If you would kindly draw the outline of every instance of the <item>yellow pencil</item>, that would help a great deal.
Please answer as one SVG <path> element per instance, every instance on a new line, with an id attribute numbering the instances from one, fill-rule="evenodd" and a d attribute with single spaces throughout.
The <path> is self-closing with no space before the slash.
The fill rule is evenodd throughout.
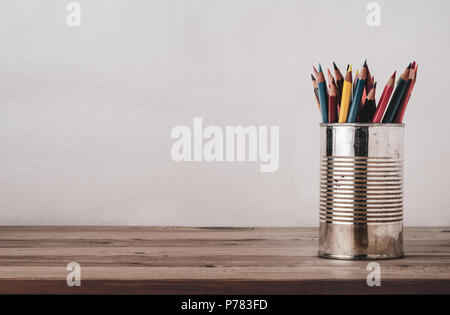
<path id="1" fill-rule="evenodd" d="M 349 65 L 344 81 L 343 85 L 341 102 L 339 114 L 339 123 L 346 123 L 349 110 L 351 96 L 352 90 L 352 70 L 351 65 Z"/>

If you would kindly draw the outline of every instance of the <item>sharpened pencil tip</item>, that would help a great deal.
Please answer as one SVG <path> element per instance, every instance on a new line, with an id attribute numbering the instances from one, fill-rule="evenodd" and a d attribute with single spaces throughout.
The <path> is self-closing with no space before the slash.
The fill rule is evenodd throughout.
<path id="1" fill-rule="evenodd" d="M 334 61 L 333 60 L 333 64 L 334 70 L 338 70 L 338 68 Z"/>
<path id="2" fill-rule="evenodd" d="M 319 62 L 319 73 L 322 72 L 321 64 Z"/>
<path id="3" fill-rule="evenodd" d="M 366 59 L 363 65 L 363 67 L 367 66 L 367 59 Z"/>
<path id="4" fill-rule="evenodd" d="M 376 88 L 377 84 L 377 82 L 375 82 L 373 86 L 374 90 Z"/>
<path id="5" fill-rule="evenodd" d="M 410 62 L 407 68 L 407 69 L 411 69 L 412 62 L 411 64 Z"/>
<path id="6" fill-rule="evenodd" d="M 348 70 L 347 71 L 351 72 L 352 71 L 352 67 L 350 63 L 348 66 Z"/>
<path id="7" fill-rule="evenodd" d="M 312 81 L 315 81 L 315 76 L 314 78 L 313 74 L 311 74 Z"/>
<path id="8" fill-rule="evenodd" d="M 396 70 L 395 70 L 391 77 L 395 78 L 396 74 Z"/>

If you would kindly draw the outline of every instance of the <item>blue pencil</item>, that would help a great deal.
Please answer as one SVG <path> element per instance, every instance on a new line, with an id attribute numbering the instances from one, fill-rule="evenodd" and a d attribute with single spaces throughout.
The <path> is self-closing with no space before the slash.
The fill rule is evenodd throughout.
<path id="1" fill-rule="evenodd" d="M 319 63 L 319 71 L 317 79 L 320 108 L 322 116 L 322 122 L 327 124 L 328 120 L 328 98 L 327 87 L 321 66 Z"/>
<path id="2" fill-rule="evenodd" d="M 411 64 L 403 73 L 400 77 L 396 88 L 394 91 L 393 95 L 383 118 L 382 123 L 393 123 L 397 112 L 404 94 L 407 89 L 408 82 L 408 78 Z"/>
<path id="3" fill-rule="evenodd" d="M 355 123 L 356 121 L 357 115 L 363 92 L 367 78 L 367 69 L 366 62 L 365 62 L 361 70 L 359 79 L 356 86 L 355 91 L 350 108 L 347 120 L 347 123 Z"/>

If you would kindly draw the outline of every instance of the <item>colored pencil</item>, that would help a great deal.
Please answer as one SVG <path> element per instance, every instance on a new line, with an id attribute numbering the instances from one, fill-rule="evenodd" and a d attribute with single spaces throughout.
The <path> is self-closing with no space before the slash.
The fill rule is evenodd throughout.
<path id="1" fill-rule="evenodd" d="M 381 122 L 390 97 L 392 93 L 395 82 L 396 71 L 395 71 L 390 78 L 385 86 L 381 96 L 379 102 L 372 120 L 373 123 L 379 123 Z"/>
<path id="2" fill-rule="evenodd" d="M 349 112 L 347 119 L 348 124 L 349 123 L 355 123 L 356 121 L 357 115 L 362 97 L 363 90 L 365 86 L 367 78 L 367 70 L 366 63 L 364 63 L 363 67 L 360 74 L 358 83 L 357 83 L 350 107 Z"/>
<path id="3" fill-rule="evenodd" d="M 343 123 L 347 122 L 347 118 L 348 114 L 351 95 L 352 85 L 352 68 L 350 64 L 347 69 L 347 73 L 346 73 L 343 85 L 342 95 L 340 104 L 339 119 L 339 123 Z"/>
<path id="4" fill-rule="evenodd" d="M 344 82 L 344 78 L 339 69 L 335 63 L 334 61 L 333 64 L 335 75 L 336 85 L 338 89 L 338 96 L 340 96 L 342 92 L 343 82 Z"/>
<path id="5" fill-rule="evenodd" d="M 319 77 L 317 76 L 319 75 L 317 70 L 313 64 L 313 70 L 315 78 Z"/>
<path id="6" fill-rule="evenodd" d="M 334 78 L 329 69 L 327 69 L 328 79 L 329 85 L 329 89 L 331 89 L 331 86 L 332 84 L 336 85 L 336 82 Z"/>
<path id="7" fill-rule="evenodd" d="M 367 79 L 366 86 L 363 93 L 362 101 L 364 104 L 366 97 L 367 97 L 369 92 L 370 92 L 374 85 L 374 76 L 370 76 L 368 75 Z"/>
<path id="8" fill-rule="evenodd" d="M 385 123 L 390 123 L 394 122 L 395 115 L 399 107 L 407 86 L 411 64 L 405 69 L 405 70 L 400 77 L 399 83 L 397 85 L 395 89 L 392 97 L 386 110 L 386 112 L 383 118 L 382 122 Z"/>
<path id="9" fill-rule="evenodd" d="M 365 65 L 367 72 L 367 78 L 365 86 L 366 92 L 368 94 L 372 88 L 373 86 L 372 76 L 369 69 L 367 62 L 367 60 L 365 61 Z"/>
<path id="10" fill-rule="evenodd" d="M 329 69 L 327 69 L 328 80 L 330 84 L 334 79 L 334 78 Z"/>
<path id="11" fill-rule="evenodd" d="M 409 79 L 409 83 L 408 81 L 409 86 L 401 103 L 400 107 L 397 112 L 394 120 L 396 124 L 397 123 L 402 123 L 403 117 L 406 110 L 407 105 L 416 81 L 418 65 L 414 63 L 413 62 L 414 69 L 413 67 L 410 71 Z"/>
<path id="12" fill-rule="evenodd" d="M 337 114 L 336 116 L 337 110 L 337 87 L 334 81 L 333 79 L 333 81 L 330 85 L 330 90 L 328 106 L 329 106 L 328 113 L 328 121 L 329 123 L 333 123 L 337 121 Z"/>
<path id="13" fill-rule="evenodd" d="M 362 110 L 363 106 L 365 103 L 366 98 L 368 94 L 366 91 L 366 87 L 364 85 L 361 100 L 359 103 L 356 119 L 356 122 L 359 122 L 360 117 L 359 116 Z"/>
<path id="14" fill-rule="evenodd" d="M 365 102 L 362 108 L 361 112 L 359 116 L 360 118 L 360 122 L 370 122 L 375 112 L 376 108 L 375 100 L 376 86 L 376 81 L 368 94 Z"/>
<path id="15" fill-rule="evenodd" d="M 376 100 L 376 84 L 374 75 L 370 72 L 367 60 L 365 60 L 363 65 L 360 69 L 356 71 L 356 75 L 352 79 L 352 67 L 349 63 L 344 77 L 333 60 L 333 69 L 323 68 L 327 70 L 327 76 L 319 63 L 317 70 L 313 65 L 313 73 L 311 76 L 315 97 L 321 116 L 321 121 L 324 123 L 389 123 L 402 123 L 404 115 L 416 82 L 417 76 L 418 66 L 415 61 L 411 62 L 398 78 L 396 76 L 397 71 L 394 71 L 387 81 L 382 92 L 378 102 Z"/>
<path id="16" fill-rule="evenodd" d="M 320 108 L 322 116 L 322 122 L 327 124 L 328 120 L 328 97 L 327 88 L 323 72 L 320 63 L 319 65 L 319 70 L 317 79 L 318 87 L 319 100 L 320 104 Z"/>
<path id="17" fill-rule="evenodd" d="M 315 97 L 319 110 L 320 110 L 320 105 L 318 95 L 318 86 L 314 76 L 311 73 L 311 77 L 313 85 Z"/>
<path id="18" fill-rule="evenodd" d="M 342 91 L 344 80 L 344 78 L 342 74 L 337 66 L 333 60 L 333 66 L 335 74 L 336 83 L 337 89 L 336 103 L 337 109 L 337 118 L 339 117 L 340 105 L 342 95 Z"/>
<path id="19" fill-rule="evenodd" d="M 359 71 L 358 69 L 356 70 L 355 81 L 353 83 L 352 91 L 352 95 L 354 94 L 356 86 L 359 80 Z"/>

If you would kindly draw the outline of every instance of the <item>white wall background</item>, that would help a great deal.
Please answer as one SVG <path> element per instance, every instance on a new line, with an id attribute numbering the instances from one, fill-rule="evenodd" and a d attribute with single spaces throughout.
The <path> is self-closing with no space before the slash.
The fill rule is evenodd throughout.
<path id="1" fill-rule="evenodd" d="M 109 225 L 195 225 L 205 226 L 318 225 L 319 147 L 319 116 L 311 87 L 311 65 L 320 62 L 330 68 L 333 59 L 344 69 L 349 62 L 358 67 L 367 59 L 381 90 L 393 70 L 402 70 L 413 57 L 420 64 L 418 80 L 406 114 L 405 147 L 406 196 L 405 221 L 407 225 L 450 225 L 449 105 L 450 1 L 379 1 L 382 9 L 382 27 L 367 27 L 367 1 L 209 0 L 81 0 L 81 28 L 69 28 L 66 23 L 66 1 L 46 0 L 0 0 L 0 225 L 104 224 Z M 190 124 L 197 115 L 207 124 L 228 125 L 280 125 L 280 167 L 277 173 L 260 173 L 256 163 L 175 163 L 170 159 L 171 127 L 180 124 Z"/>

